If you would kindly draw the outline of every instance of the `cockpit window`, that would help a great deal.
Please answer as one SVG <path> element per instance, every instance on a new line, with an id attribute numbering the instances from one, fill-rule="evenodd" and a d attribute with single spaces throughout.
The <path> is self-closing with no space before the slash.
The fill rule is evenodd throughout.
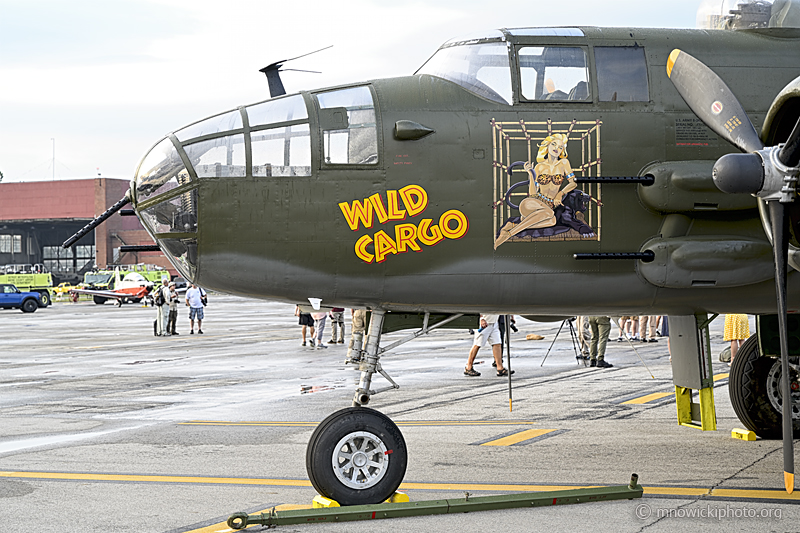
<path id="1" fill-rule="evenodd" d="M 415 74 L 427 74 L 445 79 L 458 84 L 474 94 L 498 103 L 508 105 L 512 100 L 511 76 L 507 45 L 503 42 L 491 42 L 489 43 L 449 46 L 442 48 L 419 69 Z"/>
<path id="2" fill-rule="evenodd" d="M 529 100 L 588 101 L 590 97 L 587 62 L 585 49 L 580 47 L 537 47 L 528 46 L 518 49 L 518 55 L 520 64 L 521 94 L 523 98 Z"/>
<path id="3" fill-rule="evenodd" d="M 640 47 L 594 47 L 597 81 L 600 101 L 623 102 L 649 102 L 649 91 L 647 71 L 644 48 Z"/>
<path id="4" fill-rule="evenodd" d="M 238 129 L 242 128 L 242 120 L 240 110 L 236 110 L 215 116 L 186 127 L 176 132 L 175 135 L 180 141 L 184 141 L 206 135 Z"/>
<path id="5" fill-rule="evenodd" d="M 266 129 L 251 132 L 251 143 L 253 167 L 253 176 L 258 177 L 289 176 L 311 176 L 310 128 L 308 124 L 298 124 L 293 126 Z"/>
<path id="6" fill-rule="evenodd" d="M 322 135 L 324 162 L 328 164 L 353 164 L 362 165 L 378 163 L 378 150 L 376 116 L 372 95 L 369 87 L 363 86 L 316 94 L 319 105 L 319 119 Z"/>
<path id="7" fill-rule="evenodd" d="M 241 133 L 212 139 L 184 146 L 185 151 L 196 171 L 198 178 L 215 177 L 244 177 L 246 173 L 244 137 Z"/>

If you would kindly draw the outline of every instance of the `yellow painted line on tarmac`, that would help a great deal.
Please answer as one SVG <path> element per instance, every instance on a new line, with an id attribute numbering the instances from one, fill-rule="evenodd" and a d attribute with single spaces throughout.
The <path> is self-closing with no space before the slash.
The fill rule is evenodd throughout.
<path id="1" fill-rule="evenodd" d="M 85 481 L 109 481 L 159 483 L 227 484 L 298 487 L 311 487 L 311 482 L 304 480 L 265 478 L 223 478 L 217 477 L 114 474 L 0 471 L 0 477 L 9 478 Z M 698 487 L 644 487 L 644 493 L 649 495 L 696 496 L 708 496 L 750 499 L 796 501 L 800 502 L 800 493 L 787 494 L 783 489 L 714 489 Z M 602 485 L 581 486 L 569 485 L 486 484 L 466 483 L 427 483 L 405 482 L 400 485 L 401 489 L 456 491 L 488 491 L 533 492 L 602 487 Z M 303 506 L 287 507 L 277 509 L 306 508 Z"/>
<path id="2" fill-rule="evenodd" d="M 674 396 L 674 392 L 660 392 L 658 393 L 653 393 L 648 395 L 622 402 L 622 404 L 643 404 L 670 396 Z"/>
<path id="3" fill-rule="evenodd" d="M 711 496 L 724 497 L 762 499 L 796 501 L 800 501 L 800 495 L 796 492 L 789 494 L 783 490 L 776 490 L 760 489 L 756 490 L 736 489 L 712 489 Z"/>
<path id="4" fill-rule="evenodd" d="M 628 404 L 635 405 L 644 404 L 664 398 L 669 396 L 673 396 L 675 392 L 657 392 L 623 402 L 622 403 L 623 405 Z M 721 373 L 713 376 L 713 381 L 715 382 L 729 377 L 729 373 Z"/>
<path id="5" fill-rule="evenodd" d="M 118 474 L 72 473 L 0 471 L 0 477 L 13 478 L 42 479 L 84 481 L 107 481 L 130 482 L 165 483 L 233 484 L 281 486 L 310 487 L 311 483 L 307 480 L 242 478 L 203 477 L 189 476 L 134 475 Z"/>
<path id="6" fill-rule="evenodd" d="M 399 426 L 404 426 L 408 427 L 415 426 L 494 426 L 517 425 L 534 425 L 535 422 L 520 420 L 476 421 L 440 421 L 432 420 L 430 421 L 393 421 Z M 286 421 L 245 421 L 241 422 L 219 421 L 210 421 L 194 420 L 196 421 L 180 422 L 179 425 L 222 426 L 253 426 L 276 427 L 316 427 L 320 422 Z"/>
<path id="7" fill-rule="evenodd" d="M 684 496 L 701 496 L 710 494 L 710 489 L 687 487 L 644 487 L 644 494 L 651 495 L 661 495 Z"/>
<path id="8" fill-rule="evenodd" d="M 529 429 L 531 430 L 526 430 L 491 441 L 481 444 L 481 446 L 508 446 L 544 435 L 558 430 L 555 429 Z"/>
<path id="9" fill-rule="evenodd" d="M 50 472 L 0 471 L 0 478 L 14 478 L 52 480 L 137 482 L 152 483 L 196 483 L 201 484 L 282 486 L 293 487 L 312 487 L 308 480 L 265 478 L 226 478 L 216 477 L 147 475 Z M 800 491 L 789 494 L 782 489 L 737 489 L 669 486 L 665 487 L 650 487 L 644 486 L 644 494 L 656 496 L 705 496 L 749 499 L 795 501 L 800 502 Z M 467 483 L 429 483 L 405 482 L 400 485 L 400 489 L 453 491 L 534 492 L 603 487 L 603 485 L 580 486 L 570 485 L 493 484 Z M 291 507 L 282 507 L 285 511 Z M 290 508 L 305 508 L 304 506 Z"/>

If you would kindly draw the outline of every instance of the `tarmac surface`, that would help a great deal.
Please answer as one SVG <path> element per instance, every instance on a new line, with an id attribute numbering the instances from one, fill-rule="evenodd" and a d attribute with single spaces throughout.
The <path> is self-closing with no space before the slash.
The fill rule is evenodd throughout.
<path id="1" fill-rule="evenodd" d="M 187 309 L 181 308 L 177 338 L 152 336 L 153 308 L 57 302 L 30 315 L 14 310 L 0 311 L 0 523 L 5 531 L 102 532 L 229 532 L 224 522 L 231 513 L 309 506 L 315 494 L 305 471 L 306 444 L 316 424 L 332 412 L 350 406 L 359 373 L 343 364 L 347 344 L 317 350 L 300 346 L 300 330 L 291 305 L 210 294 L 202 335 L 189 335 Z M 678 425 L 666 343 L 615 343 L 616 326 L 605 358 L 615 366 L 610 369 L 587 368 L 576 360 L 568 330 L 563 330 L 543 365 L 544 356 L 561 323 L 533 323 L 518 317 L 519 333 L 512 335 L 513 411 L 509 412 L 508 379 L 494 376 L 488 346 L 478 354 L 480 378 L 462 376 L 472 337 L 464 330 L 439 330 L 386 353 L 380 362 L 401 388 L 374 396 L 369 406 L 389 415 L 401 427 L 410 453 L 403 490 L 413 502 L 508 493 L 626 484 L 635 471 L 646 491 L 643 499 L 387 520 L 278 527 L 286 531 L 581 531 L 800 531 L 800 497 L 783 492 L 781 442 L 732 440 L 731 429 L 741 426 L 728 402 L 727 365 L 716 360 L 723 347 L 721 316 L 711 326 L 718 431 L 706 432 Z M 383 336 L 384 346 L 411 333 L 406 331 Z M 527 333 L 541 333 L 545 340 L 525 341 Z M 379 375 L 373 382 L 374 389 L 387 385 Z"/>

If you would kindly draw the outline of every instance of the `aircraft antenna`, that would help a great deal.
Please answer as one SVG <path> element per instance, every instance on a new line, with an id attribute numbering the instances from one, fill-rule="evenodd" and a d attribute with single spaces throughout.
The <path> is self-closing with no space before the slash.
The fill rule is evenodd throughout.
<path id="1" fill-rule="evenodd" d="M 280 72 L 285 71 L 290 71 L 314 73 L 321 73 L 317 71 L 294 69 L 282 69 L 283 64 L 289 61 L 295 60 L 333 47 L 330 45 L 321 49 L 288 59 L 281 60 L 270 64 L 258 71 L 264 73 L 267 77 L 270 94 L 272 98 L 286 94 L 286 92 L 280 77 Z"/>

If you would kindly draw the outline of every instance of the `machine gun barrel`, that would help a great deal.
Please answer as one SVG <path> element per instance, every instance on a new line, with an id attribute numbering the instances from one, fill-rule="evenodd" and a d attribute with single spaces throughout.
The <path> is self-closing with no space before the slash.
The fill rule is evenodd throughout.
<path id="1" fill-rule="evenodd" d="M 131 201 L 129 196 L 127 193 L 123 198 L 72 236 L 63 243 L 62 247 L 66 249 L 74 245 L 77 241 L 83 237 Z"/>

